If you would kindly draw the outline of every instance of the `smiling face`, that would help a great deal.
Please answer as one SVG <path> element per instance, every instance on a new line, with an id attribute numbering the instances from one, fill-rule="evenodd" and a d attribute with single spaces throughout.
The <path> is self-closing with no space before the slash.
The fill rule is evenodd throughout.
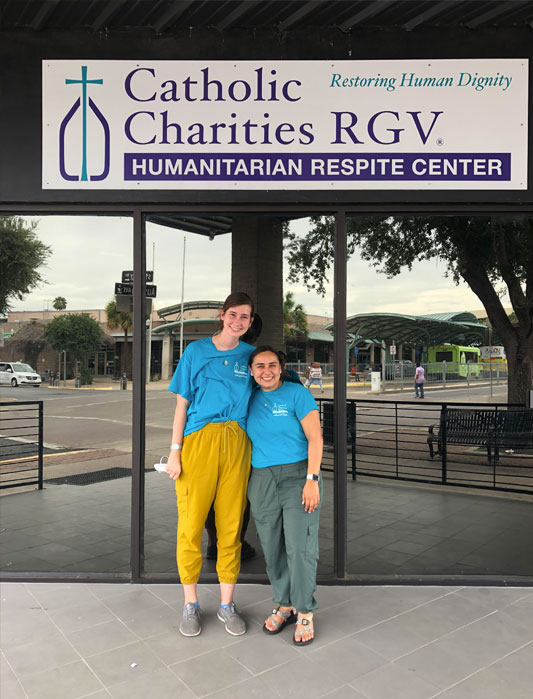
<path id="1" fill-rule="evenodd" d="M 253 377 L 263 391 L 269 391 L 277 389 L 281 384 L 281 366 L 278 357 L 273 352 L 267 351 L 257 354 L 254 358 L 250 370 Z"/>
<path id="2" fill-rule="evenodd" d="M 221 333 L 230 338 L 237 339 L 244 335 L 250 327 L 253 319 L 251 306 L 247 305 L 241 305 L 239 306 L 230 307 L 227 311 L 221 313 L 222 329 Z"/>

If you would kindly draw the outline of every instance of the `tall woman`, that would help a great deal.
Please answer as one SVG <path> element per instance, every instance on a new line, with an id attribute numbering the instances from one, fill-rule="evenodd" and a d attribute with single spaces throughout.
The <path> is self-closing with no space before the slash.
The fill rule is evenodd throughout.
<path id="1" fill-rule="evenodd" d="M 249 363 L 251 374 L 260 387 L 252 395 L 248 412 L 247 431 L 252 443 L 252 472 L 248 489 L 248 496 L 267 565 L 267 573 L 273 588 L 273 599 L 276 606 L 262 628 L 268 634 L 276 634 L 288 624 L 296 622 L 293 641 L 297 645 L 308 645 L 314 639 L 313 612 L 317 605 L 314 595 L 318 557 L 318 534 L 321 493 L 320 470 L 323 442 L 317 405 L 309 390 L 301 385 L 283 380 L 284 356 L 268 345 L 256 349 L 250 356 Z"/>
<path id="2" fill-rule="evenodd" d="M 184 592 L 184 608 L 179 631 L 186 636 L 196 636 L 201 632 L 200 611 L 197 595 L 197 583 L 202 565 L 201 536 L 209 509 L 214 504 L 218 541 L 217 572 L 220 584 L 221 603 L 217 616 L 231 635 L 245 634 L 246 626 L 233 601 L 234 588 L 240 569 L 241 540 L 240 535 L 250 469 L 250 442 L 245 432 L 247 408 L 252 389 L 247 360 L 254 348 L 239 339 L 250 329 L 253 318 L 253 302 L 245 293 L 232 293 L 223 303 L 219 334 L 190 343 L 183 353 L 169 388 L 177 397 L 167 472 L 176 482 L 178 514 L 177 565 Z"/>

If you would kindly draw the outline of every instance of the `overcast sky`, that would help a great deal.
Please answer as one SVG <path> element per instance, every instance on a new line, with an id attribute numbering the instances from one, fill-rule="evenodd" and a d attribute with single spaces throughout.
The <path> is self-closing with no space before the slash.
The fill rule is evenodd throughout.
<path id="1" fill-rule="evenodd" d="M 13 310 L 30 310 L 40 314 L 47 308 L 52 308 L 52 299 L 64 295 L 71 310 L 102 308 L 113 298 L 114 282 L 120 281 L 122 270 L 132 269 L 132 220 L 119 217 L 65 216 L 40 217 L 37 230 L 40 238 L 52 248 L 52 255 L 42 273 L 47 282 L 20 301 L 13 302 Z M 429 313 L 481 309 L 482 305 L 466 284 L 456 285 L 444 276 L 445 266 L 434 262 L 417 262 L 412 269 L 391 280 L 355 256 L 348 262 L 348 315 L 369 312 L 388 312 L 418 315 Z M 231 235 L 218 236 L 212 241 L 205 237 L 147 224 L 147 267 L 151 269 L 155 243 L 155 283 L 157 287 L 156 308 L 178 303 L 181 297 L 183 239 L 186 234 L 185 300 L 213 299 L 223 300 L 229 291 L 231 267 Z M 293 290 L 296 302 L 302 303 L 309 314 L 332 315 L 332 282 L 324 298 L 306 291 L 303 285 L 289 285 L 285 280 L 284 291 Z M 292 224 L 299 233 L 304 233 L 308 224 L 305 219 Z"/>

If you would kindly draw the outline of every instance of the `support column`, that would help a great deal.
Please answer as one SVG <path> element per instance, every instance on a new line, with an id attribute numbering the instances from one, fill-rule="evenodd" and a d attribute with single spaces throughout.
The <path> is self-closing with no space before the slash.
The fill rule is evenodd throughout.
<path id="1" fill-rule="evenodd" d="M 146 241 L 145 220 L 140 210 L 135 208 L 133 220 L 134 246 L 133 251 L 134 274 L 133 311 L 133 322 L 132 409 L 132 471 L 131 494 L 131 573 L 133 582 L 139 582 L 144 568 L 144 505 L 145 437 L 146 391 L 145 381 L 146 373 L 146 307 L 145 303 L 146 293 L 145 285 L 146 281 Z"/>
<path id="2" fill-rule="evenodd" d="M 257 344 L 269 344 L 278 349 L 283 349 L 283 240 L 281 219 L 269 216 L 247 216 L 237 216 L 233 219 L 232 238 L 232 264 L 231 287 L 232 292 L 241 291 L 250 295 L 263 322 L 262 332 Z"/>
<path id="3" fill-rule="evenodd" d="M 338 211 L 335 216 L 334 259 L 334 355 L 335 359 L 334 372 L 334 545 L 334 574 L 339 579 L 345 578 L 347 554 L 347 495 L 346 472 L 347 419 L 346 388 L 346 338 L 347 334 L 346 319 L 347 254 L 346 215 L 344 211 Z"/>

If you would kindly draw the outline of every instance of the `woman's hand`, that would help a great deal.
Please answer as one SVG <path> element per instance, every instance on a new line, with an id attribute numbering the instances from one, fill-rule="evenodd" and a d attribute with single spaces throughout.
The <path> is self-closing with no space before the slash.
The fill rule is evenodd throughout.
<path id="1" fill-rule="evenodd" d="M 182 469 L 181 464 L 181 450 L 171 450 L 168 459 L 166 470 L 169 475 L 169 477 L 176 481 L 180 477 Z"/>
<path id="2" fill-rule="evenodd" d="M 320 502 L 320 498 L 319 483 L 315 481 L 310 480 L 306 480 L 306 483 L 303 489 L 302 498 L 302 503 L 306 512 L 310 513 L 314 511 Z"/>

